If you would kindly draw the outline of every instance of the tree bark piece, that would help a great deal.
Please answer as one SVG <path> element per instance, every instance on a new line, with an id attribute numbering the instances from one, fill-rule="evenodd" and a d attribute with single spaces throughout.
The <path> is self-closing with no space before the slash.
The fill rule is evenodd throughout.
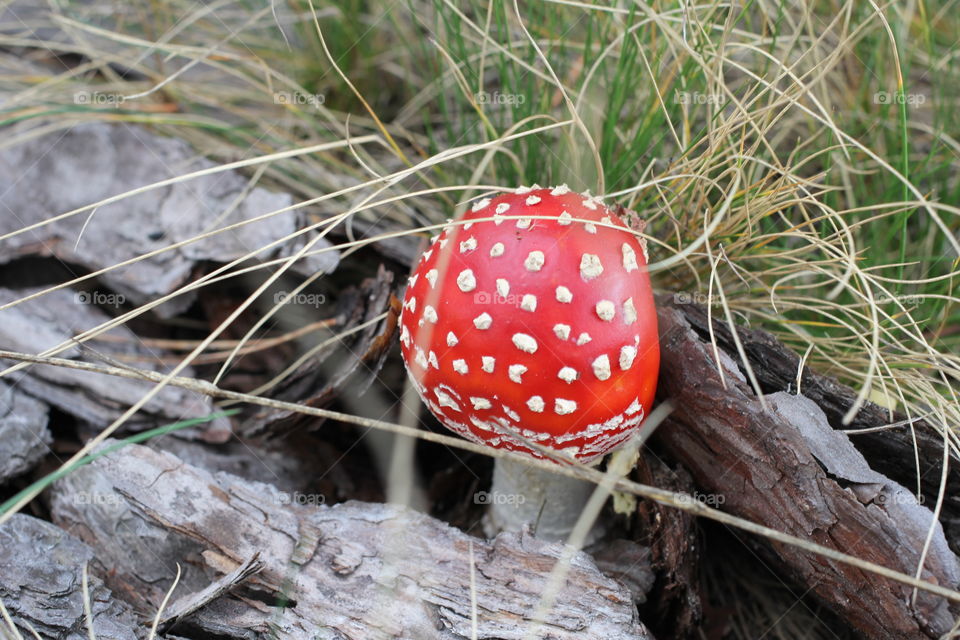
<path id="1" fill-rule="evenodd" d="M 82 566 L 93 559 L 93 553 L 89 547 L 52 524 L 26 515 L 18 514 L 0 526 L 0 598 L 11 615 L 12 619 L 25 638 L 33 638 L 26 624 L 33 627 L 43 638 L 58 638 L 62 640 L 87 640 L 87 625 L 83 602 L 82 581 Z M 88 582 L 94 633 L 99 640 L 127 640 L 146 636 L 130 608 L 110 592 L 97 577 L 89 575 Z"/>
<path id="2" fill-rule="evenodd" d="M 252 575 L 263 569 L 257 552 L 249 559 L 199 592 L 185 596 L 171 604 L 165 611 L 159 625 L 159 629 L 163 631 L 225 594 Z"/>
<path id="3" fill-rule="evenodd" d="M 846 435 L 832 430 L 823 411 L 810 399 L 781 392 L 765 396 L 770 410 L 764 410 L 735 360 L 721 348 L 719 356 L 726 387 L 718 374 L 713 348 L 693 328 L 679 308 L 662 304 L 659 313 L 662 359 L 659 395 L 675 400 L 675 413 L 656 432 L 660 443 L 691 472 L 697 486 L 723 498 L 723 509 L 739 516 L 909 574 L 915 573 L 928 530 L 933 527 L 933 537 L 921 578 L 954 588 L 960 581 L 960 564 L 946 543 L 941 526 L 905 487 L 871 469 Z M 898 639 L 937 637 L 951 628 L 954 615 L 943 600 L 922 592 L 912 606 L 910 588 L 845 565 L 831 562 L 789 545 L 764 546 L 775 565 L 794 577 L 866 637 Z"/>
<path id="4" fill-rule="evenodd" d="M 0 380 L 0 483 L 28 471 L 48 452 L 52 437 L 47 425 L 49 410 L 47 405 L 20 391 L 16 386 L 12 386 Z"/>
<path id="5" fill-rule="evenodd" d="M 18 388 L 69 414 L 100 428 L 114 420 L 152 389 L 155 383 L 90 373 L 72 369 L 43 365 L 32 365 L 12 376 Z M 79 334 L 109 320 L 109 316 L 78 293 L 67 290 L 57 290 L 46 295 L 0 311 L 0 348 L 36 355 Z M 209 398 L 180 388 L 166 387 L 143 407 L 128 423 L 131 428 L 148 428 L 159 424 L 207 416 L 215 411 Z M 129 328 L 121 326 L 111 330 L 111 335 L 124 338 L 117 342 L 91 342 L 92 348 L 72 347 L 61 353 L 59 357 L 98 362 L 100 357 L 116 359 L 126 355 L 135 355 L 143 358 L 136 366 L 163 372 L 163 366 L 151 360 L 158 352 L 146 348 Z M 224 417 L 190 430 L 190 434 L 217 442 L 230 437 L 230 421 Z M 13 302 L 36 291 L 32 289 L 13 290 L 0 288 L 0 305 Z M 181 375 L 191 375 L 189 368 Z"/>
<path id="6" fill-rule="evenodd" d="M 915 487 L 919 475 L 921 492 L 928 504 L 935 504 L 939 493 L 943 467 L 943 436 L 923 420 L 917 420 L 913 426 L 851 436 L 852 442 L 865 456 L 873 468 L 911 489 Z M 842 425 L 842 418 L 855 401 L 856 392 L 832 378 L 804 366 L 800 383 L 803 394 L 822 408 L 834 429 L 866 429 L 904 420 L 906 415 L 891 412 L 870 401 L 866 402 L 849 425 Z M 766 393 L 781 391 L 795 392 L 801 357 L 764 330 L 737 327 L 737 334 L 762 389 Z M 940 518 L 948 532 L 948 539 L 955 552 L 960 552 L 960 460 L 951 455 L 953 459 L 948 467 L 946 497 Z M 710 323 L 705 309 L 699 305 L 677 306 L 691 326 L 703 339 L 708 340 Z M 730 327 L 726 322 L 714 321 L 713 332 L 719 346 L 739 361 Z M 919 474 L 916 465 L 919 460 Z"/>
<path id="7" fill-rule="evenodd" d="M 696 637 L 703 615 L 700 593 L 700 546 L 697 539 L 697 529 L 694 517 L 688 513 L 649 501 L 639 501 L 637 512 L 637 529 L 641 537 L 640 542 L 650 547 L 650 562 L 655 578 L 640 610 L 643 619 L 657 636 L 680 638 Z M 681 466 L 674 470 L 647 448 L 643 452 L 633 473 L 639 482 L 699 498 L 688 473 Z"/>
<path id="8" fill-rule="evenodd" d="M 489 542 L 477 539 L 425 515 L 395 505 L 348 502 L 331 507 L 293 500 L 269 485 L 192 467 L 171 455 L 132 444 L 97 461 L 58 482 L 53 490 L 52 511 L 56 522 L 75 531 L 95 547 L 116 588 L 143 600 L 140 607 L 150 609 L 170 585 L 174 561 L 185 565 L 185 592 L 199 590 L 217 574 L 228 572 L 259 550 L 264 569 L 248 579 L 249 594 L 242 590 L 208 605 L 182 622 L 208 634 L 225 633 L 242 639 L 272 632 L 286 638 L 346 638 L 378 640 L 382 638 L 454 639 L 471 637 L 471 555 L 475 567 L 478 637 L 520 639 L 539 601 L 549 573 L 561 553 L 562 545 L 540 541 L 527 534 L 504 534 Z M 581 552 L 576 557 L 541 636 L 558 639 L 648 639 L 626 587 L 600 573 L 590 558 Z M 98 494 L 108 509 L 77 509 L 75 495 Z"/>
<path id="9" fill-rule="evenodd" d="M 92 203 L 156 182 L 216 166 L 212 161 L 197 156 L 187 143 L 128 124 L 87 123 L 32 139 L 27 143 L 0 150 L 0 184 L 11 185 L 0 194 L 0 205 L 11 214 L 0 216 L 0 236 Z M 0 264 L 22 256 L 53 255 L 63 261 L 95 271 L 209 232 L 288 207 L 293 201 L 289 194 L 271 192 L 261 188 L 250 188 L 248 179 L 234 170 L 194 178 L 147 191 L 0 241 Z M 199 261 L 227 262 L 277 241 L 278 245 L 257 254 L 259 259 L 291 255 L 302 245 L 304 236 L 284 242 L 279 241 L 303 226 L 302 213 L 288 211 L 201 239 L 101 275 L 100 280 L 133 303 L 141 304 L 171 292 L 186 281 Z M 304 274 L 333 271 L 338 263 L 338 253 L 332 249 L 300 260 L 294 268 Z M 189 306 L 193 296 L 184 295 L 156 309 L 162 315 L 173 315 Z M 316 240 L 313 251 L 332 247 L 326 239 Z"/>

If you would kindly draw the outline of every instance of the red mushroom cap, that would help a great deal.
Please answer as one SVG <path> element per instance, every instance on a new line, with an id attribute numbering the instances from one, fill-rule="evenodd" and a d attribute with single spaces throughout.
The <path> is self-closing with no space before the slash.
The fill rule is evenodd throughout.
<path id="1" fill-rule="evenodd" d="M 659 365 L 657 321 L 648 273 L 645 246 L 621 219 L 599 201 L 561 186 L 554 189 L 525 189 L 476 202 L 461 222 L 445 229 L 423 255 L 409 282 L 400 319 L 402 355 L 423 401 L 446 427 L 473 441 L 539 456 L 513 434 L 585 461 L 602 455 L 635 433 L 653 401 Z"/>

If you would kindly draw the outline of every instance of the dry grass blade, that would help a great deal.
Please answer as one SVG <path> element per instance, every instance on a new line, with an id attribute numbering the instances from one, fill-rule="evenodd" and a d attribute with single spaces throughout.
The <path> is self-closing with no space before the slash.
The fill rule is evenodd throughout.
<path id="1" fill-rule="evenodd" d="M 88 564 L 84 563 L 82 570 L 82 581 L 81 590 L 83 601 L 84 617 L 88 638 L 90 640 L 96 640 L 90 597 L 88 574 Z"/>
<path id="2" fill-rule="evenodd" d="M 148 633 L 147 640 L 153 640 L 156 636 L 158 628 L 163 617 L 163 613 L 174 591 L 179 583 L 181 576 L 181 568 L 179 563 L 176 564 L 177 570 L 176 575 L 170 587 L 167 591 L 158 609 Z"/>
<path id="3" fill-rule="evenodd" d="M 4 637 L 8 640 L 23 640 L 23 638 L 13 621 L 8 611 L 0 599 L 0 617 L 2 617 L 5 626 L 2 629 Z"/>

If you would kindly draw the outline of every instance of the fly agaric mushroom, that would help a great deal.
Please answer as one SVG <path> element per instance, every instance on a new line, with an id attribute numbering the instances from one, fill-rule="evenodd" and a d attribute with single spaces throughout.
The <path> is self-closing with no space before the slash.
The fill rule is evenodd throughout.
<path id="1" fill-rule="evenodd" d="M 400 325 L 403 360 L 423 401 L 442 424 L 471 441 L 543 458 L 528 441 L 584 462 L 596 460 L 635 434 L 653 402 L 659 365 L 657 321 L 648 274 L 645 245 L 620 218 L 597 199 L 562 187 L 524 189 L 477 201 L 459 224 L 448 226 L 425 251 L 408 283 Z M 524 522 L 537 524 L 537 535 L 558 540 L 566 536 L 593 488 L 591 484 L 497 458 L 487 520 L 488 533 L 519 529 Z"/>

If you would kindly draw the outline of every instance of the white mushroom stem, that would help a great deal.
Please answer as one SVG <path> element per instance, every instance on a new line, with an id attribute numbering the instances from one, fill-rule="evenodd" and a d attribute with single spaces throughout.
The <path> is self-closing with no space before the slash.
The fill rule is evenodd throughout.
<path id="1" fill-rule="evenodd" d="M 489 507 L 483 523 L 486 536 L 491 537 L 502 531 L 520 531 L 524 524 L 529 524 L 538 538 L 554 541 L 566 541 L 595 487 L 593 483 L 546 471 L 512 459 L 498 458 L 495 462 L 492 486 L 487 498 Z M 596 524 L 587 539 L 587 545 L 598 538 L 601 532 Z"/>

